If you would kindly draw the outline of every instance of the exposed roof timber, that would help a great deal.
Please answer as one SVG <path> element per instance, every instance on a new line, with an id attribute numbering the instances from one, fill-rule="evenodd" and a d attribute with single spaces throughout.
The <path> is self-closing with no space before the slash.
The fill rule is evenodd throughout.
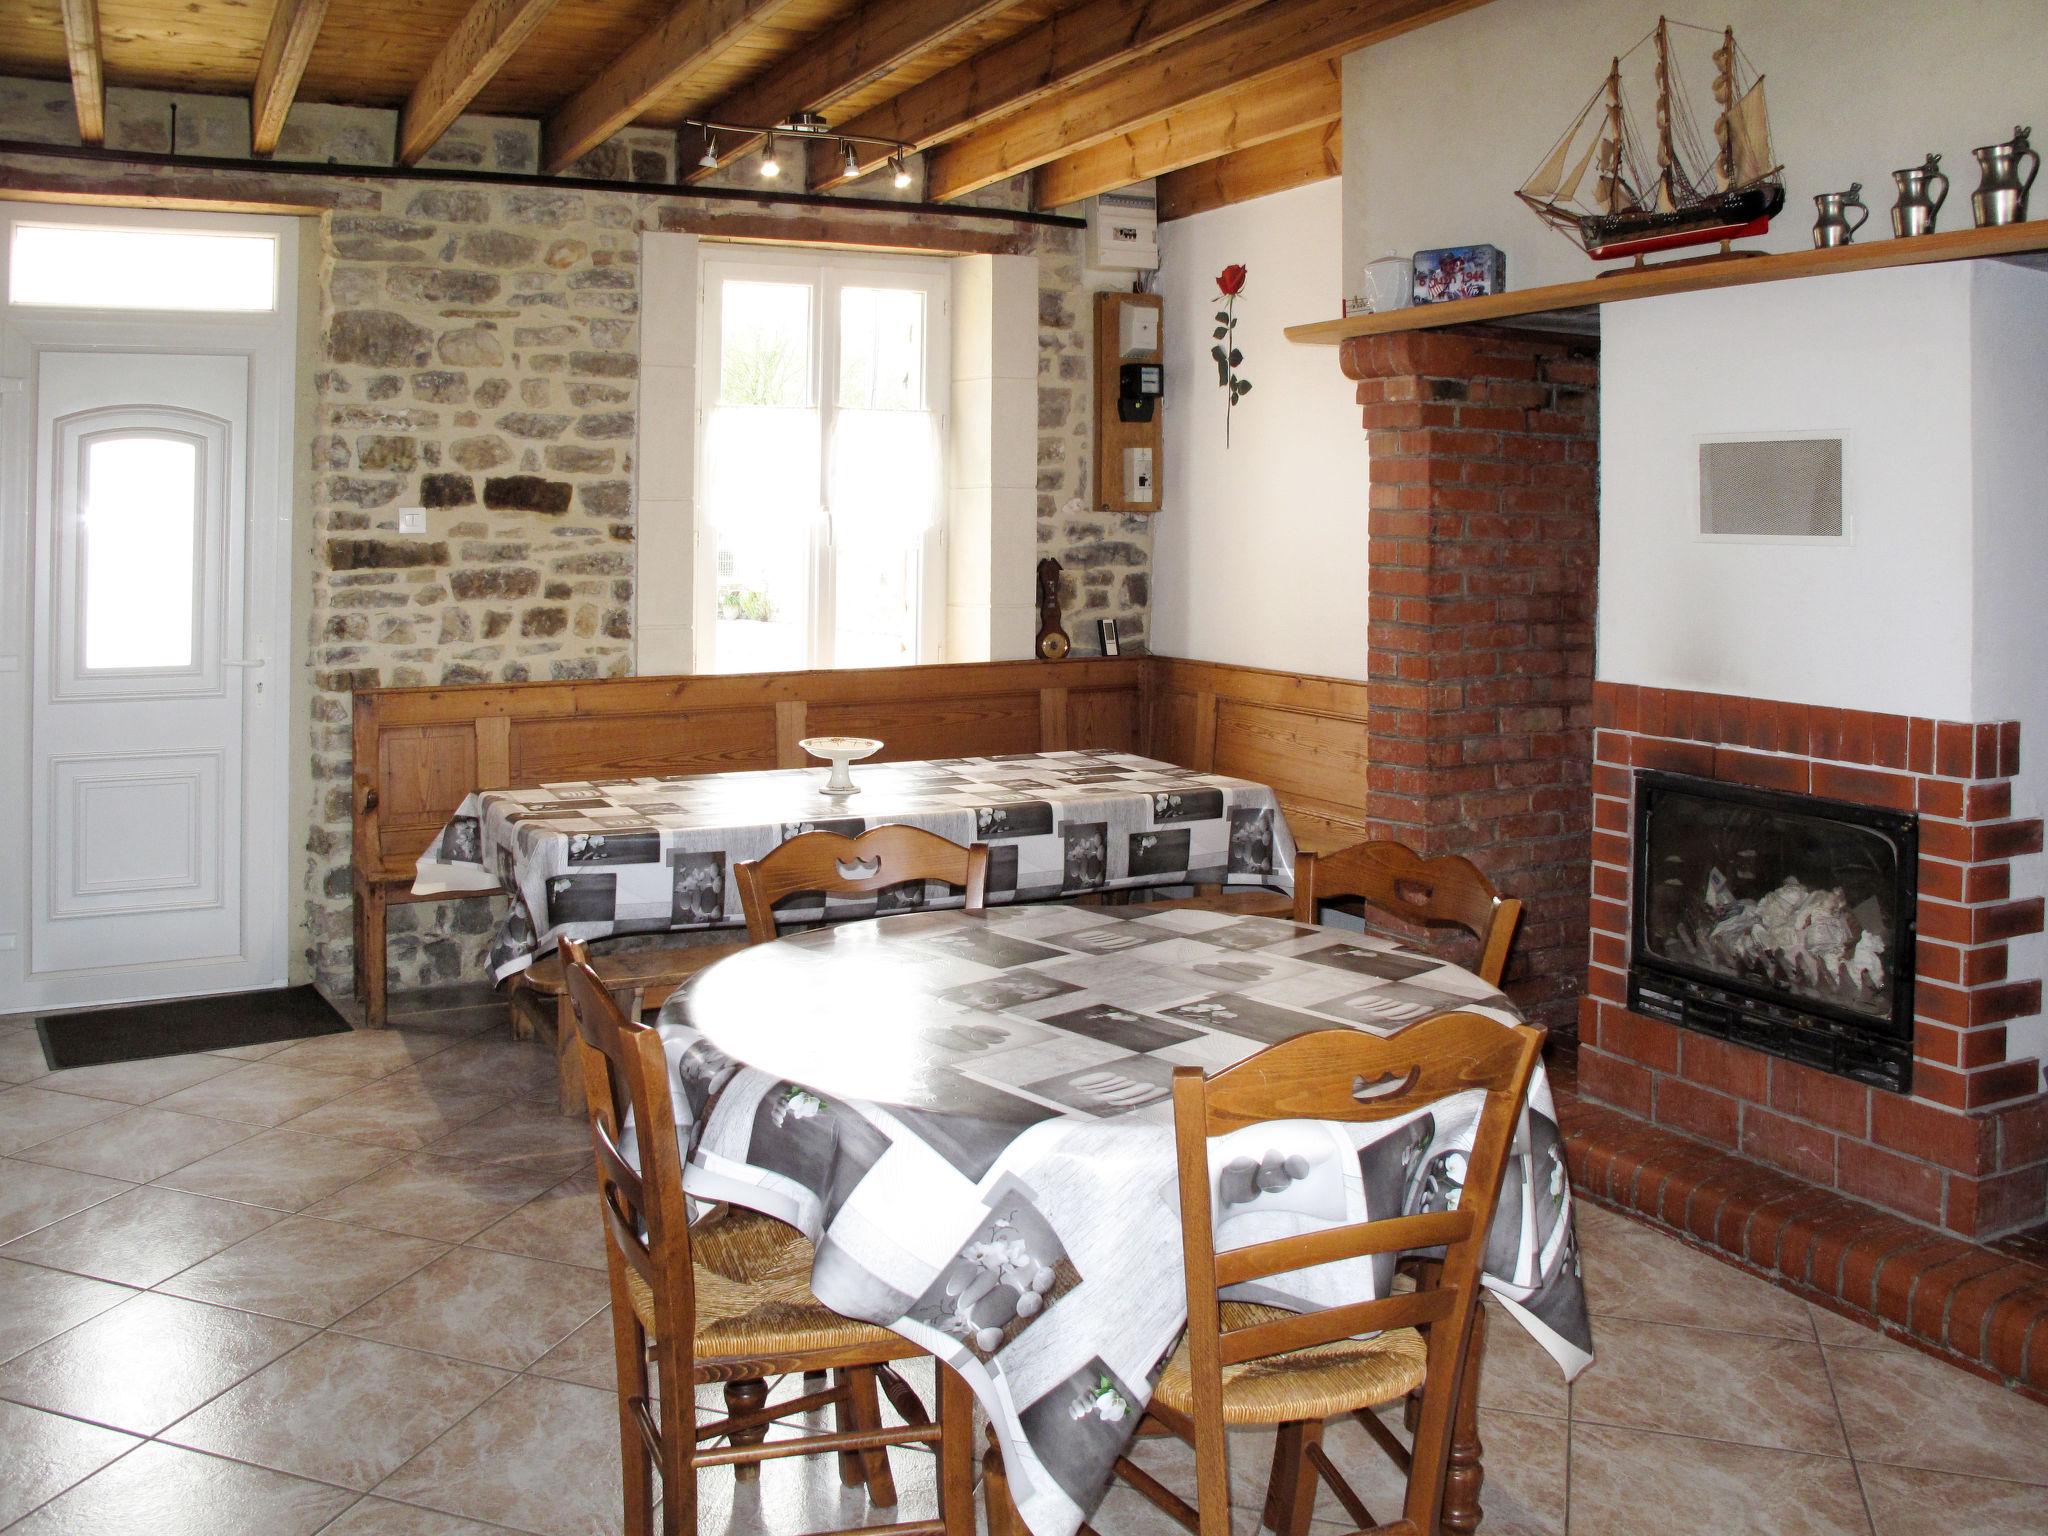
<path id="1" fill-rule="evenodd" d="M 398 158 L 401 164 L 416 164 L 515 53 L 554 6 L 557 0 L 475 0 L 411 93 L 401 115 L 398 139 Z"/>
<path id="2" fill-rule="evenodd" d="M 1033 204 L 1042 209 L 1064 206 L 1103 192 L 1280 138 L 1301 129 L 1326 125 L 1341 116 L 1341 63 L 1334 59 L 1311 59 L 1263 79 L 1257 86 L 1220 92 L 1177 109 L 1133 131 L 1039 167 L 1034 179 Z"/>
<path id="3" fill-rule="evenodd" d="M 275 150 L 328 8 L 329 0 L 277 0 L 252 92 L 251 129 L 252 148 L 257 155 L 268 155 Z"/>
<path id="4" fill-rule="evenodd" d="M 972 131 L 1004 115 L 1027 108 L 1061 90 L 1091 81 L 1115 66 L 1180 41 L 1255 8 L 1263 0 L 1158 0 L 1138 6 L 1126 0 L 1088 0 L 926 80 L 842 126 L 849 132 L 905 142 L 922 149 Z M 847 181 L 840 158 L 825 144 L 811 153 L 808 186 L 822 191 Z"/>
<path id="5" fill-rule="evenodd" d="M 79 133 L 82 142 L 93 146 L 105 142 L 105 91 L 97 0 L 61 0 L 61 10 Z"/>
<path id="6" fill-rule="evenodd" d="M 1157 187 L 1157 208 L 1160 221 L 1176 219 L 1341 175 L 1341 122 L 1331 121 L 1160 176 Z"/>
<path id="7" fill-rule="evenodd" d="M 1207 31 L 1079 89 L 1060 94 L 933 151 L 927 165 L 928 196 L 936 202 L 958 197 L 1129 132 L 1186 104 L 1232 88 L 1257 88 L 1268 78 L 1310 59 L 1329 59 L 1484 2 L 1476 0 L 1271 0 L 1235 26 Z"/>
<path id="8" fill-rule="evenodd" d="M 782 63 L 727 96 L 702 115 L 712 120 L 750 124 L 773 124 L 803 110 L 821 112 L 1007 8 L 1015 0 L 869 0 L 826 33 L 806 43 Z M 712 173 L 698 164 L 707 146 L 702 131 L 686 127 L 679 136 L 677 164 L 682 180 L 697 181 Z M 720 165 L 728 164 L 760 141 L 758 137 L 729 137 L 715 146 Z M 837 145 L 819 146 L 837 154 Z"/>
<path id="9" fill-rule="evenodd" d="M 549 172 L 559 172 L 631 122 L 676 82 L 720 56 L 755 31 L 772 23 L 794 0 L 680 0 L 665 18 L 617 57 L 546 119 L 543 138 L 543 166 Z"/>

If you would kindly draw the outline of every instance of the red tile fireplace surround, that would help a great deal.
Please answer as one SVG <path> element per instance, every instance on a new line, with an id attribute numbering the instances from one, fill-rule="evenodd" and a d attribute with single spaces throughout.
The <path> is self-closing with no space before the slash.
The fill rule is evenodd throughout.
<path id="1" fill-rule="evenodd" d="M 2020 766 L 2017 722 L 1962 723 L 1604 683 L 1596 685 L 1589 965 L 1580 1015 L 1580 1092 L 1586 1098 L 1917 1221 L 1979 1239 L 2048 1221 L 2048 1098 L 2041 1093 L 2039 1062 L 2008 1059 L 2006 1022 L 2041 1010 L 2042 981 L 2009 974 L 2009 939 L 2043 930 L 2043 900 L 2012 898 L 2011 861 L 2043 850 L 2042 822 L 2012 817 L 2011 781 Z M 1920 817 L 1913 1094 L 1891 1093 L 1643 1016 L 1626 1008 L 1634 771 L 1642 767 L 1917 812 Z"/>

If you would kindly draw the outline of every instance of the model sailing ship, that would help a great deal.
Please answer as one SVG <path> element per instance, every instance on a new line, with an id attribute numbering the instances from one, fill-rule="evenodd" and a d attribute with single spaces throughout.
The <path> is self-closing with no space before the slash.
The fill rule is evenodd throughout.
<path id="1" fill-rule="evenodd" d="M 1729 27 L 1715 52 L 1713 148 L 1701 139 L 1671 55 L 1671 24 L 1661 16 L 1654 31 L 1611 65 L 1610 74 L 1517 195 L 1542 218 L 1577 241 L 1595 259 L 1634 257 L 1639 267 L 1647 253 L 1719 242 L 1725 254 L 1731 240 L 1763 233 L 1785 202 L 1781 170 L 1772 153 L 1762 76 L 1750 76 Z M 1646 44 L 1654 45 L 1656 98 L 1654 158 L 1645 152 L 1622 96 L 1622 62 Z M 1578 199 L 1589 170 L 1596 173 L 1589 203 Z"/>

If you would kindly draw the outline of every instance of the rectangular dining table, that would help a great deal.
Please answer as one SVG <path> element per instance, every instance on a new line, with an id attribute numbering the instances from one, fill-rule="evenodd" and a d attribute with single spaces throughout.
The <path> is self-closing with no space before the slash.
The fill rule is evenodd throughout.
<path id="1" fill-rule="evenodd" d="M 826 795 L 824 768 L 590 780 L 470 793 L 418 860 L 415 895 L 502 889 L 513 897 L 488 954 L 494 980 L 519 972 L 566 937 L 582 940 L 739 926 L 744 920 L 731 868 L 800 833 L 822 829 L 853 835 L 882 823 L 915 825 L 963 844 L 989 844 L 988 901 L 1003 904 L 1106 891 L 1185 885 L 1292 886 L 1295 846 L 1271 787 L 1106 749 L 864 764 L 854 769 L 857 795 Z M 777 914 L 785 922 L 833 920 L 960 903 L 942 887 L 905 886 L 870 897 L 791 903 Z"/>
<path id="2" fill-rule="evenodd" d="M 1214 1071 L 1303 1032 L 1348 1027 L 1383 1035 L 1450 1008 L 1518 1022 L 1510 1000 L 1471 972 L 1386 937 L 1187 907 L 1049 904 L 922 913 L 826 927 L 747 949 L 713 965 L 667 1002 L 660 1015 L 689 1193 L 756 1209 L 796 1226 L 816 1244 L 813 1293 L 839 1313 L 888 1327 L 943 1359 L 977 1392 L 997 1436 L 1016 1509 L 1034 1536 L 1071 1536 L 1099 1500 L 1186 1320 L 1170 1093 L 1176 1065 Z M 1456 1204 L 1483 1097 L 1474 1091 L 1383 1123 L 1271 1122 L 1218 1139 L 1212 1150 L 1219 1248 Z M 1485 1286 L 1570 1377 L 1590 1363 L 1592 1346 L 1562 1147 L 1549 1087 L 1539 1067 L 1519 1126 L 1486 1253 Z M 1395 1275 L 1393 1254 L 1297 1270 L 1232 1294 L 1296 1311 L 1387 1293 Z"/>

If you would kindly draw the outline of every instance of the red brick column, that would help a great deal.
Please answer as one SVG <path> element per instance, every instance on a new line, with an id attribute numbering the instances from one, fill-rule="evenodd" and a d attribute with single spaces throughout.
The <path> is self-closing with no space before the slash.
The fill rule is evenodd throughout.
<path id="1" fill-rule="evenodd" d="M 1356 380 L 1370 444 L 1369 814 L 1373 835 L 1396 838 L 1428 855 L 1462 853 L 1528 906 L 1510 961 L 1508 991 L 1533 1021 L 1572 1030 L 1586 953 L 1594 609 L 1597 548 L 1597 355 L 1592 344 L 1515 333 L 1462 330 L 1353 339 L 1340 352 L 1346 375 Z"/>

